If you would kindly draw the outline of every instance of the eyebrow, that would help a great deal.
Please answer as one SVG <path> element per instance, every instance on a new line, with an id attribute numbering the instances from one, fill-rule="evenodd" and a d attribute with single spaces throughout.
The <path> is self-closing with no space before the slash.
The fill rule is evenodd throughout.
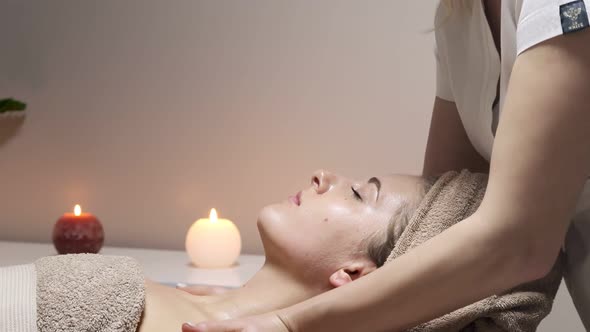
<path id="1" fill-rule="evenodd" d="M 378 200 L 380 192 L 381 184 L 380 180 L 376 177 L 373 177 L 369 179 L 367 183 L 371 184 L 372 183 L 376 186 L 377 190 L 377 196 L 376 200 Z"/>

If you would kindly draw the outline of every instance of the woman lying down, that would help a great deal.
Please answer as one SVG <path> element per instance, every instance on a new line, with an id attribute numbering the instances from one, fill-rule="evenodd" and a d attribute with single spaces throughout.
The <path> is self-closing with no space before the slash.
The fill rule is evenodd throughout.
<path id="1" fill-rule="evenodd" d="M 137 261 L 127 257 L 96 255 L 70 255 L 46 257 L 28 265 L 0 268 L 0 331 L 108 331 L 145 332 L 178 331 L 185 321 L 223 320 L 268 312 L 300 302 L 316 295 L 347 284 L 370 273 L 382 265 L 457 223 L 475 211 L 484 194 L 487 176 L 463 171 L 446 173 L 435 179 L 404 175 L 389 175 L 357 181 L 323 171 L 314 172 L 310 186 L 284 202 L 267 206 L 259 213 L 258 226 L 266 255 L 265 264 L 245 286 L 219 295 L 197 296 L 144 279 Z M 538 324 L 549 312 L 561 278 L 559 259 L 553 270 L 544 278 L 483 300 L 416 327 L 414 331 L 491 331 L 534 331 Z"/>

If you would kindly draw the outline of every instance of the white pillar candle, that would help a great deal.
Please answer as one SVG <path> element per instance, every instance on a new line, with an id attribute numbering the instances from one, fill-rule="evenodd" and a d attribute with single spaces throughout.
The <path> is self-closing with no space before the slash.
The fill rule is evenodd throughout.
<path id="1" fill-rule="evenodd" d="M 193 223 L 188 232 L 186 238 L 186 250 L 193 264 L 198 267 L 203 268 L 220 268 L 229 267 L 236 262 L 241 250 L 241 239 L 239 231 L 232 221 L 218 218 L 217 213 L 215 209 L 211 209 L 209 218 L 202 218 Z"/>

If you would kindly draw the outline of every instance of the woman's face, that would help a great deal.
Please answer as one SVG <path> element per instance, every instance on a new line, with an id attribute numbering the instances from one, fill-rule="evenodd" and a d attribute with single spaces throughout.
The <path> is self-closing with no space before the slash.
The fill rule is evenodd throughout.
<path id="1" fill-rule="evenodd" d="M 354 180 L 321 170 L 312 173 L 311 185 L 280 203 L 267 206 L 260 211 L 258 225 L 268 261 L 294 271 L 309 279 L 326 278 L 336 271 L 354 265 L 362 260 L 368 261 L 363 245 L 365 239 L 379 231 L 385 231 L 392 216 L 401 203 L 417 194 L 418 185 L 421 181 L 420 177 L 405 175 L 389 175 L 360 180 Z"/>

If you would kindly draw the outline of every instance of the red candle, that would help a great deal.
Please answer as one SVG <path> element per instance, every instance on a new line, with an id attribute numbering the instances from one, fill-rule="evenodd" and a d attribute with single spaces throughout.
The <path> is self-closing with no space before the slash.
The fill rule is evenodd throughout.
<path id="1" fill-rule="evenodd" d="M 55 247 L 59 254 L 92 253 L 98 253 L 103 245 L 104 239 L 104 234 L 102 226 L 100 222 L 96 217 L 89 213 L 82 213 L 80 205 L 76 205 L 74 209 L 74 213 L 65 213 L 56 223 L 53 230 L 53 242 Z"/>

